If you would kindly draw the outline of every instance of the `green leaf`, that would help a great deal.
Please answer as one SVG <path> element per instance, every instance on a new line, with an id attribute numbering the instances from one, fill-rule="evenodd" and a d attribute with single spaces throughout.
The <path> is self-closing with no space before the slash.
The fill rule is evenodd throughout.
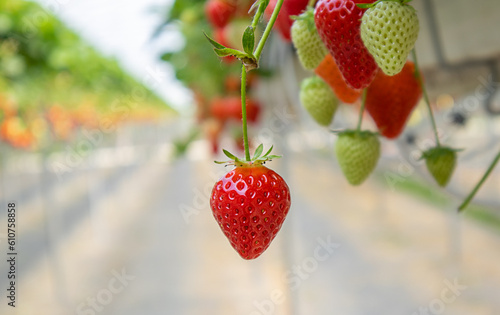
<path id="1" fill-rule="evenodd" d="M 260 157 L 263 151 L 263 144 L 261 144 L 256 148 L 253 158 L 253 160 L 255 160 Z"/>
<path id="2" fill-rule="evenodd" d="M 170 61 L 174 55 L 174 53 L 170 52 L 166 52 L 168 53 L 164 53 L 161 57 L 161 60 L 166 61 Z"/>
<path id="3" fill-rule="evenodd" d="M 252 57 L 245 53 L 238 50 L 233 49 L 229 48 L 218 49 L 214 48 L 215 53 L 220 57 L 233 56 L 234 56 L 239 59 L 249 58 L 251 59 Z"/>
<path id="4" fill-rule="evenodd" d="M 251 56 L 253 53 L 254 48 L 255 44 L 255 40 L 254 29 L 252 26 L 249 26 L 245 29 L 242 40 L 243 47 L 245 52 Z"/>
<path id="5" fill-rule="evenodd" d="M 267 157 L 271 152 L 273 148 L 273 146 L 270 147 L 270 148 L 263 157 Z"/>
<path id="6" fill-rule="evenodd" d="M 238 158 L 228 151 L 224 149 L 223 148 L 223 153 L 230 159 L 236 161 L 238 160 Z"/>
<path id="7" fill-rule="evenodd" d="M 279 155 L 271 155 L 266 158 L 269 160 L 283 157 Z"/>
<path id="8" fill-rule="evenodd" d="M 212 46 L 216 49 L 225 49 L 226 47 L 217 42 L 211 38 L 204 32 L 203 33 L 204 35 L 208 40 Z"/>
<path id="9" fill-rule="evenodd" d="M 214 51 L 218 57 L 224 57 L 232 55 L 232 51 L 231 53 L 228 48 L 220 49 L 218 49 L 214 48 Z"/>

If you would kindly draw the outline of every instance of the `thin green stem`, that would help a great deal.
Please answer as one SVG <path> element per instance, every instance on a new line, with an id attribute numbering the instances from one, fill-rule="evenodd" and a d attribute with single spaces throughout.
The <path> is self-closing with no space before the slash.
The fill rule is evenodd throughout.
<path id="1" fill-rule="evenodd" d="M 261 37 L 256 49 L 255 50 L 254 55 L 257 60 L 259 60 L 263 50 L 265 43 L 267 40 L 272 30 L 274 24 L 277 18 L 283 4 L 284 0 L 278 0 L 275 7 L 269 22 L 266 26 L 264 33 Z"/>
<path id="2" fill-rule="evenodd" d="M 361 131 L 361 127 L 363 118 L 363 116 L 365 109 L 366 97 L 367 91 L 365 88 L 363 91 L 361 105 L 358 121 L 357 128 L 356 130 L 359 132 Z"/>
<path id="3" fill-rule="evenodd" d="M 246 69 L 244 65 L 242 65 L 241 86 L 241 95 L 242 117 L 242 124 L 243 134 L 244 148 L 246 161 L 251 161 L 248 139 L 247 126 L 247 122 L 246 99 Z"/>
<path id="4" fill-rule="evenodd" d="M 415 65 L 415 69 L 416 75 L 422 90 L 425 102 L 427 106 L 429 112 L 429 116 L 431 120 L 433 130 L 437 146 L 439 147 L 441 146 L 438 133 L 437 127 L 432 109 L 430 103 L 430 102 L 427 91 L 423 82 L 422 75 L 419 66 L 417 57 L 416 50 L 414 47 L 412 50 L 412 54 L 414 61 Z"/>
<path id="5" fill-rule="evenodd" d="M 477 192 L 486 180 L 495 167 L 498 162 L 499 162 L 500 158 L 500 150 L 497 155 L 494 159 L 481 179 L 471 192 L 463 202 L 458 208 L 459 213 L 460 212 L 464 210 L 475 196 Z"/>
<path id="6" fill-rule="evenodd" d="M 310 7 L 314 8 L 315 4 L 316 4 L 317 0 L 309 0 L 308 5 L 308 7 Z"/>
<path id="7" fill-rule="evenodd" d="M 269 3 L 269 0 L 261 2 L 255 14 L 251 25 L 254 30 L 255 30 L 261 18 L 265 11 L 265 10 Z"/>

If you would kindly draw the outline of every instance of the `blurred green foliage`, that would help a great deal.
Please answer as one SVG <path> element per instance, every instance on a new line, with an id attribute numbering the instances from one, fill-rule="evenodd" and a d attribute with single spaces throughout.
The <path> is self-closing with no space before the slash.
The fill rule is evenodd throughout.
<path id="1" fill-rule="evenodd" d="M 115 99 L 126 99 L 139 90 L 148 97 L 141 98 L 141 106 L 151 106 L 160 109 L 169 109 L 163 101 L 129 75 L 123 71 L 115 60 L 103 57 L 45 9 L 34 3 L 21 0 L 0 1 L 0 93 L 7 93 L 13 97 L 20 110 L 33 107 L 43 108 L 53 103 L 57 103 L 65 107 L 75 107 L 84 100 L 91 100 L 98 109 L 105 110 Z"/>
<path id="2" fill-rule="evenodd" d="M 207 99 L 211 99 L 215 96 L 223 94 L 224 90 L 224 80 L 230 74 L 239 74 L 241 70 L 241 65 L 240 61 L 229 64 L 222 62 L 220 58 L 215 55 L 211 46 L 203 33 L 204 31 L 211 36 L 213 31 L 204 13 L 205 0 L 175 0 L 169 13 L 160 29 L 172 25 L 178 28 L 185 38 L 185 46 L 179 51 L 167 51 L 161 58 L 170 63 L 175 69 L 177 79 L 184 83 L 186 86 Z"/>

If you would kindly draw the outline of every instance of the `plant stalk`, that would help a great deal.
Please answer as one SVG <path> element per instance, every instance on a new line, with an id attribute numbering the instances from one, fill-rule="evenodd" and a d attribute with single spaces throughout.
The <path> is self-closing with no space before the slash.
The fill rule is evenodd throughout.
<path id="1" fill-rule="evenodd" d="M 242 118 L 242 123 L 243 137 L 245 156 L 246 161 L 251 161 L 248 139 L 247 117 L 246 104 L 246 79 L 247 75 L 245 67 L 243 63 L 242 67 L 241 84 L 241 96 Z M 262 53 L 263 48 L 270 34 L 274 24 L 278 16 L 280 10 L 284 1 L 285 0 L 278 0 L 271 17 L 269 23 L 267 24 L 263 35 L 260 39 L 256 49 L 255 50 L 254 55 L 257 61 L 258 62 Z M 254 17 L 251 26 L 255 29 L 257 25 L 269 2 L 267 1 L 260 4 Z"/>
<path id="2" fill-rule="evenodd" d="M 259 60 L 263 50 L 265 43 L 267 40 L 272 30 L 274 24 L 277 18 L 283 4 L 284 0 L 278 0 L 275 7 L 269 22 L 266 26 L 265 30 L 255 50 L 254 55 L 258 62 L 258 60 Z"/>
<path id="3" fill-rule="evenodd" d="M 254 30 L 255 30 L 265 10 L 269 3 L 269 1 L 264 1 L 266 2 L 262 2 L 257 9 L 256 13 L 255 14 L 251 25 Z"/>
<path id="4" fill-rule="evenodd" d="M 363 118 L 364 110 L 365 112 L 365 107 L 367 90 L 366 87 L 363 91 L 361 105 L 358 121 L 357 128 L 357 132 L 360 132 Z"/>
<path id="5" fill-rule="evenodd" d="M 427 91 L 423 82 L 422 76 L 418 62 L 417 56 L 415 47 L 412 50 L 412 55 L 415 65 L 415 72 L 423 93 L 424 99 L 427 106 L 429 112 L 429 116 L 431 120 L 433 130 L 437 146 L 439 147 L 441 146 L 438 133 L 437 127 L 434 116 L 433 111 L 431 107 L 430 102 Z"/>
<path id="6" fill-rule="evenodd" d="M 463 202 L 458 208 L 459 213 L 460 212 L 464 210 L 475 196 L 477 192 L 489 176 L 490 174 L 493 170 L 500 159 L 500 150 L 481 179 Z"/>
<path id="7" fill-rule="evenodd" d="M 245 66 L 243 65 L 242 64 L 241 86 L 241 97 L 242 117 L 242 121 L 243 137 L 244 145 L 245 157 L 246 161 L 251 161 L 249 147 L 248 139 L 247 124 L 246 98 L 246 79 L 247 75 Z"/>

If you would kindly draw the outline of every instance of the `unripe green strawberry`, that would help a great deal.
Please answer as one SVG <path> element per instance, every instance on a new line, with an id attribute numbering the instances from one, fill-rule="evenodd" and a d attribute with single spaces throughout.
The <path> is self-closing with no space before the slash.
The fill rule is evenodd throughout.
<path id="1" fill-rule="evenodd" d="M 360 28 L 361 34 L 361 38 L 366 47 L 384 73 L 390 76 L 394 75 L 400 72 L 405 64 L 409 53 L 413 48 L 418 36 L 419 28 L 419 21 L 415 9 L 409 5 L 396 2 L 382 1 L 367 10 L 362 17 L 362 22 Z"/>
<path id="2" fill-rule="evenodd" d="M 307 70 L 313 70 L 319 65 L 326 55 L 328 51 L 317 31 L 314 20 L 314 13 L 312 8 L 310 8 L 300 15 L 298 17 L 292 25 L 291 32 L 292 41 L 296 49 L 299 60 L 304 68 Z"/>
<path id="3" fill-rule="evenodd" d="M 456 154 L 457 150 L 447 147 L 434 147 L 424 152 L 422 156 L 425 159 L 427 168 L 436 181 L 441 187 L 445 187 L 448 183 L 453 173 L 456 163 Z"/>
<path id="4" fill-rule="evenodd" d="M 319 125 L 327 126 L 331 123 L 338 105 L 338 101 L 331 89 L 322 79 L 316 76 L 312 76 L 303 80 L 301 86 L 300 95 L 300 99 L 303 106 Z"/>
<path id="5" fill-rule="evenodd" d="M 350 184 L 356 186 L 362 184 L 375 168 L 380 156 L 380 143 L 376 134 L 369 131 L 361 131 L 347 130 L 339 134 L 335 147 L 335 152 L 341 169 Z"/>

